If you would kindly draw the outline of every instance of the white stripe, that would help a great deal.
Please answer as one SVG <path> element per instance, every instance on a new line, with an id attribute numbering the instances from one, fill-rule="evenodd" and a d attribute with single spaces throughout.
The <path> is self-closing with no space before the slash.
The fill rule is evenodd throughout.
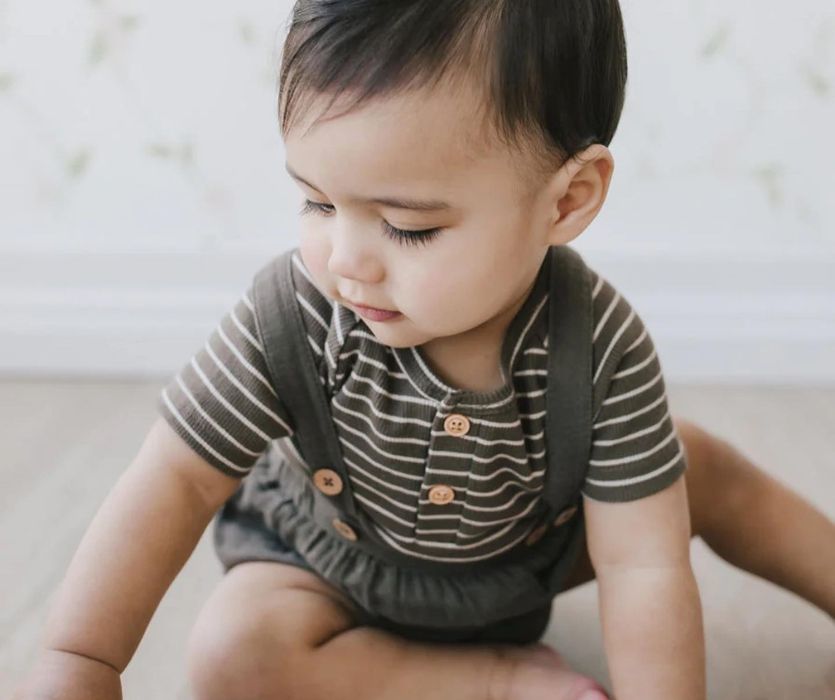
<path id="1" fill-rule="evenodd" d="M 516 477 L 524 481 L 528 481 L 541 476 L 545 473 L 545 469 L 532 472 L 527 476 L 518 473 L 509 468 L 502 468 L 488 475 L 466 474 L 467 478 L 471 481 L 488 481 L 494 478 L 503 472 L 508 472 L 512 474 Z M 461 476 L 463 473 L 449 470 L 432 469 L 432 474 L 448 476 Z"/>
<path id="2" fill-rule="evenodd" d="M 669 411 L 667 411 L 662 418 L 656 424 L 623 437 L 611 440 L 597 440 L 593 442 L 593 446 L 604 447 L 614 445 L 633 440 L 658 430 L 663 426 L 666 420 L 670 415 Z"/>
<path id="3" fill-rule="evenodd" d="M 548 298 L 548 294 L 545 294 L 540 301 L 519 336 L 516 344 L 511 356 L 510 366 L 513 367 L 519 350 L 525 339 L 531 327 L 539 315 Z"/>
<path id="4" fill-rule="evenodd" d="M 510 486 L 514 486 L 526 493 L 540 493 L 544 484 L 541 482 L 533 487 L 519 482 L 507 480 L 499 488 L 486 492 L 481 492 L 466 488 L 462 490 L 467 494 L 468 498 L 479 497 L 492 497 L 498 494 L 504 489 Z M 544 470 L 539 473 L 544 475 Z"/>
<path id="5" fill-rule="evenodd" d="M 328 325 L 311 303 L 298 292 L 294 294 L 300 304 L 321 326 L 327 333 L 328 330 Z"/>
<path id="6" fill-rule="evenodd" d="M 365 422 L 370 430 L 378 439 L 392 443 L 403 444 L 412 444 L 425 446 L 426 442 L 423 438 L 395 437 L 386 435 L 380 432 L 372 420 L 367 416 L 360 412 L 348 409 L 339 403 L 337 395 L 332 402 L 331 405 L 336 408 L 341 412 L 352 416 Z M 446 434 L 444 430 L 438 432 Z M 332 417 L 336 422 L 336 416 Z"/>
<path id="7" fill-rule="evenodd" d="M 597 275 L 597 281 L 594 288 L 592 292 L 592 299 L 595 300 L 602 287 L 604 283 L 604 280 L 602 276 Z M 595 274 L 597 273 L 592 273 Z"/>
<path id="8" fill-rule="evenodd" d="M 607 349 L 601 358 L 593 379 L 593 383 L 596 384 L 601 373 L 610 354 L 616 345 L 619 339 L 623 334 L 636 316 L 635 310 L 631 309 L 629 315 L 615 334 L 612 339 Z"/>
<path id="9" fill-rule="evenodd" d="M 352 485 L 358 485 L 379 497 L 410 513 L 417 514 L 417 508 L 401 503 L 381 492 L 359 479 L 355 475 L 351 475 L 351 479 Z M 413 523 L 411 521 L 405 524 L 411 527 Z M 395 516 L 389 516 L 395 519 Z M 357 495 L 355 491 L 353 495 Z"/>
<path id="10" fill-rule="evenodd" d="M 675 431 L 671 431 L 667 438 L 657 444 L 649 450 L 625 458 L 606 460 L 589 460 L 589 466 L 600 467 L 604 466 L 608 467 L 616 465 L 625 465 L 639 461 L 657 452 L 666 446 L 672 440 L 676 437 Z"/>
<path id="11" fill-rule="evenodd" d="M 423 482 L 423 476 L 404 473 L 394 469 L 392 469 L 368 457 L 368 455 L 347 441 L 340 438 L 340 443 L 345 447 L 357 453 L 366 461 L 381 470 L 401 478 L 419 482 Z"/>
<path id="12" fill-rule="evenodd" d="M 546 415 L 547 410 L 543 410 L 538 412 L 532 413 L 519 413 L 518 415 L 520 419 L 534 420 L 541 418 Z"/>
<path id="13" fill-rule="evenodd" d="M 391 531 L 387 531 L 389 535 L 402 542 L 410 543 L 427 548 L 435 548 L 460 551 L 463 551 L 483 546 L 501 537 L 511 530 L 518 521 L 514 520 L 505 527 L 478 542 L 464 545 L 453 543 L 430 542 L 413 537 L 407 537 Z M 361 496 L 357 495 L 358 500 L 364 503 L 374 510 L 381 511 L 377 505 Z M 399 521 L 411 528 L 411 524 L 394 517 L 392 519 Z M 384 511 L 384 515 L 389 515 Z"/>
<path id="14" fill-rule="evenodd" d="M 645 367 L 658 355 L 654 348 L 650 355 L 646 359 L 630 368 L 617 373 L 612 376 L 612 380 L 622 378 L 638 372 Z"/>
<path id="15" fill-rule="evenodd" d="M 505 398 L 493 403 L 472 403 L 460 402 L 456 404 L 456 408 L 464 410 L 467 409 L 486 410 L 490 410 L 510 405 L 514 399 L 513 391 Z"/>
<path id="16" fill-rule="evenodd" d="M 527 370 L 514 372 L 514 376 L 547 376 L 547 369 L 531 369 Z"/>
<path id="17" fill-rule="evenodd" d="M 362 431 L 352 427 L 343 421 L 333 417 L 333 422 L 340 426 L 347 432 L 360 438 L 371 448 L 377 453 L 396 462 L 423 464 L 426 460 L 422 457 L 410 457 L 389 452 L 384 450 L 379 447 L 366 435 Z M 339 438 L 343 439 L 342 434 Z"/>
<path id="18" fill-rule="evenodd" d="M 592 342 L 596 341 L 601 331 L 617 305 L 621 297 L 620 293 L 616 291 L 615 295 L 610 302 L 609 305 L 600 319 L 593 333 Z"/>
<path id="19" fill-rule="evenodd" d="M 545 395 L 547 390 L 545 389 L 538 390 L 527 392 L 518 392 L 514 395 L 517 397 L 521 397 L 534 398 Z"/>
<path id="20" fill-rule="evenodd" d="M 663 375 L 662 371 L 659 371 L 654 378 L 645 384 L 631 391 L 608 398 L 603 402 L 603 406 L 606 406 L 626 400 L 642 393 L 648 390 L 658 383 L 662 381 Z"/>
<path id="21" fill-rule="evenodd" d="M 238 359 L 242 366 L 246 368 L 264 387 L 268 389 L 274 397 L 276 394 L 269 380 L 265 377 L 243 356 L 239 350 L 226 335 L 219 324 L 215 330 L 219 336 L 231 351 L 234 356 Z"/>
<path id="22" fill-rule="evenodd" d="M 640 415 L 649 411 L 650 411 L 665 400 L 665 394 L 662 394 L 660 397 L 650 404 L 632 413 L 621 416 L 598 423 L 593 423 L 593 429 L 598 430 L 609 425 L 627 422 Z"/>
<path id="23" fill-rule="evenodd" d="M 198 375 L 209 390 L 221 403 L 225 407 L 245 425 L 265 441 L 269 441 L 271 437 L 262 431 L 229 403 L 216 389 L 205 375 L 192 357 L 191 363 Z"/>
<path id="24" fill-rule="evenodd" d="M 395 423 L 406 424 L 413 424 L 428 428 L 431 428 L 433 422 L 423 420 L 416 418 L 412 418 L 402 417 L 397 415 L 385 413 L 377 409 L 373 402 L 369 397 L 353 392 L 347 388 L 347 385 L 343 385 L 342 394 L 346 395 L 351 398 L 366 403 L 374 415 L 378 417 Z"/>
<path id="25" fill-rule="evenodd" d="M 402 547 L 390 536 L 389 532 L 379 527 L 375 523 L 374 527 L 378 534 L 382 538 L 392 547 L 403 553 L 408 554 L 414 557 L 429 560 L 437 561 L 458 562 L 462 563 L 478 561 L 494 557 L 512 548 L 527 537 L 530 531 L 524 532 L 521 536 L 510 542 L 500 548 L 481 555 L 466 557 L 461 556 L 457 557 L 446 557 L 434 555 L 429 555 Z"/>
<path id="26" fill-rule="evenodd" d="M 170 411 L 187 432 L 211 454 L 216 458 L 234 470 L 242 474 L 248 473 L 251 469 L 244 469 L 233 463 L 215 450 L 209 445 L 190 427 L 177 410 L 175 406 L 169 398 L 165 389 L 163 389 L 162 394 L 163 400 Z"/>
<path id="27" fill-rule="evenodd" d="M 667 463 L 661 467 L 651 472 L 636 477 L 617 480 L 608 480 L 604 481 L 587 478 L 586 481 L 593 485 L 601 487 L 615 487 L 632 485 L 640 482 L 647 481 L 672 468 L 681 456 L 680 450 L 677 455 Z"/>
<path id="28" fill-rule="evenodd" d="M 306 335 L 307 339 L 310 346 L 318 358 L 322 356 L 322 350 L 318 346 L 315 340 L 309 335 Z"/>
<path id="29" fill-rule="evenodd" d="M 233 308 L 230 315 L 235 324 L 238 328 L 243 336 L 249 341 L 251 345 L 263 355 L 263 347 L 250 332 L 241 322 L 238 318 Z"/>
<path id="30" fill-rule="evenodd" d="M 362 347 L 355 350 L 339 353 L 339 359 L 342 360 L 353 355 L 358 356 L 354 366 L 365 365 L 370 365 L 379 369 L 386 373 L 390 378 L 393 377 L 396 379 L 407 379 L 408 377 L 405 372 L 395 372 L 380 361 L 366 355 L 362 351 Z M 433 399 L 430 403 L 434 406 L 439 403 Z M 352 335 L 348 337 L 353 337 L 353 333 Z"/>
<path id="31" fill-rule="evenodd" d="M 629 346 L 625 349 L 623 354 L 626 355 L 641 343 L 647 337 L 648 333 L 648 329 L 644 326 L 643 330 L 637 339 Z"/>
<path id="32" fill-rule="evenodd" d="M 544 430 L 529 436 L 527 441 L 523 438 L 518 440 L 499 439 L 495 440 L 489 440 L 469 435 L 458 436 L 458 440 L 472 441 L 480 445 L 491 446 L 498 445 L 523 446 L 527 442 L 534 440 L 539 440 L 544 438 Z M 430 436 L 446 436 L 449 434 L 444 430 L 432 430 Z"/>
<path id="33" fill-rule="evenodd" d="M 289 434 L 293 433 L 292 428 L 276 413 L 258 399 L 239 381 L 229 369 L 225 366 L 207 343 L 205 347 L 207 352 L 214 362 L 217 367 L 221 370 L 232 384 L 238 388 L 240 392 L 246 396 L 252 404 L 259 408 L 262 412 L 270 417 L 284 429 Z M 275 391 L 269 392 L 275 397 Z"/>
<path id="34" fill-rule="evenodd" d="M 343 461 L 354 471 L 356 471 L 388 488 L 402 493 L 408 496 L 412 500 L 416 499 L 419 493 L 420 487 L 416 490 L 410 490 L 393 484 L 383 480 L 362 468 L 356 463 L 343 456 Z M 422 481 L 422 477 L 408 477 L 413 479 Z M 348 475 L 353 479 L 353 472 Z"/>
<path id="35" fill-rule="evenodd" d="M 378 504 L 377 504 L 355 491 L 352 496 L 358 501 L 364 504 L 368 507 L 384 515 L 390 519 L 399 523 L 411 529 L 414 525 L 414 522 L 405 520 L 393 514 Z"/>
<path id="36" fill-rule="evenodd" d="M 507 501 L 498 506 L 492 507 L 485 507 L 475 506 L 471 504 L 466 504 L 466 509 L 481 512 L 495 512 L 504 510 L 510 507 L 520 498 L 525 496 L 530 498 L 532 494 L 523 491 L 519 491 Z M 504 519 L 499 521 L 479 523 L 483 525 L 495 525 L 505 521 Z M 514 513 L 512 517 L 518 519 L 522 515 L 530 510 L 530 505 L 522 514 L 518 513 Z M 534 497 L 533 502 L 539 501 Z M 429 503 L 429 501 L 424 502 Z"/>
<path id="37" fill-rule="evenodd" d="M 441 403 L 428 394 L 419 386 L 415 383 L 413 379 L 406 370 L 401 360 L 399 353 L 399 349 L 395 348 L 391 348 L 392 355 L 409 383 L 417 393 L 426 398 L 431 404 L 437 408 L 441 405 Z"/>
<path id="38" fill-rule="evenodd" d="M 253 451 L 247 448 L 239 442 L 223 428 L 201 407 L 199 403 L 191 393 L 178 374 L 176 380 L 182 391 L 205 420 L 220 434 L 233 444 L 240 450 L 249 455 L 257 457 L 264 451 Z"/>
<path id="39" fill-rule="evenodd" d="M 544 484 L 540 483 L 533 487 L 514 481 L 507 480 L 500 487 L 491 491 L 481 492 L 465 487 L 450 487 L 467 499 L 478 498 L 490 498 L 497 495 L 507 488 L 513 486 L 525 493 L 532 494 L 540 493 Z M 426 487 L 425 483 L 417 490 L 411 490 L 395 485 L 383 480 L 362 468 L 355 462 L 343 457 L 343 461 L 353 470 L 360 472 L 363 476 L 371 479 L 390 489 L 403 493 L 412 500 L 417 499 L 421 489 Z M 423 518 L 442 517 L 447 516 L 423 516 Z M 416 481 L 418 477 L 410 477 Z"/>
<path id="40" fill-rule="evenodd" d="M 334 325 L 336 330 L 338 345 L 341 348 L 344 344 L 344 336 L 341 325 L 341 319 L 339 311 L 339 304 L 335 300 L 332 304 L 332 317 L 334 320 Z"/>
<path id="41" fill-rule="evenodd" d="M 539 459 L 545 456 L 545 449 L 537 453 L 526 453 L 524 457 L 519 457 L 506 453 L 497 453 L 487 457 L 480 457 L 469 452 L 458 452 L 429 449 L 428 455 L 430 459 L 433 457 L 448 457 L 454 459 L 459 459 L 464 458 L 477 463 L 485 464 L 489 464 L 497 460 L 505 460 L 519 464 L 528 464 L 530 459 Z"/>
<path id="42" fill-rule="evenodd" d="M 378 396 L 382 396 L 388 399 L 404 404 L 409 403 L 437 408 L 439 404 L 435 401 L 428 402 L 408 395 L 392 393 L 387 391 L 371 378 L 354 373 L 354 378 L 356 382 L 369 385 L 375 392 Z"/>
<path id="43" fill-rule="evenodd" d="M 324 343 L 324 352 L 325 356 L 328 366 L 334 370 L 336 370 L 336 361 L 333 357 L 332 351 L 330 345 L 327 341 L 327 336 Z"/>

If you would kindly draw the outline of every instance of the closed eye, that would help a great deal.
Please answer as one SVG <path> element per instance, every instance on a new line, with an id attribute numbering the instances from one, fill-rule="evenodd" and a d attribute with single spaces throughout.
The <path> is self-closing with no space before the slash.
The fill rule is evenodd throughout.
<path id="1" fill-rule="evenodd" d="M 385 234 L 402 245 L 414 245 L 425 244 L 437 237 L 443 229 L 439 228 L 420 230 L 406 230 L 395 227 L 383 219 L 381 219 L 382 227 Z M 329 216 L 335 213 L 335 207 L 332 205 L 305 199 L 299 215 L 316 214 L 322 216 Z"/>

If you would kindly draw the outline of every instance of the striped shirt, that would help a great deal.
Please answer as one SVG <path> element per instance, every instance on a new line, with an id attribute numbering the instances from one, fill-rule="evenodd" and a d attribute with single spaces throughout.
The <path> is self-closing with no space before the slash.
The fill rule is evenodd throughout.
<path id="1" fill-rule="evenodd" d="M 326 393 L 357 508 L 365 512 L 381 536 L 392 548 L 414 557 L 445 562 L 469 562 L 497 556 L 524 540 L 547 509 L 542 497 L 547 461 L 545 442 L 549 300 L 547 255 L 532 289 L 507 330 L 503 349 L 505 386 L 486 392 L 462 390 L 447 385 L 431 368 L 418 347 L 393 348 L 378 342 L 361 317 L 320 293 L 296 248 L 291 256 L 293 281 L 307 334 L 307 342 Z M 630 303 L 607 281 L 591 269 L 593 305 L 593 444 L 582 494 L 597 501 L 622 502 L 649 496 L 674 482 L 687 466 L 669 410 L 662 369 L 650 335 Z M 199 350 L 159 394 L 158 408 L 165 419 L 200 456 L 225 473 L 243 478 L 272 441 L 276 440 L 304 465 L 293 438 L 292 419 L 285 406 L 293 399 L 275 394 L 254 314 L 252 283 Z M 463 435 L 448 432 L 443 421 L 453 412 L 469 420 L 469 430 Z M 455 498 L 446 503 L 431 502 L 428 489 L 440 483 L 451 488 Z"/>

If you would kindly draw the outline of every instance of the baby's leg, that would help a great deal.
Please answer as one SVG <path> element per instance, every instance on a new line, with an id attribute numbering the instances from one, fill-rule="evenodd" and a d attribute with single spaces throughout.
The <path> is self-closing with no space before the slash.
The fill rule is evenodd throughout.
<path id="1" fill-rule="evenodd" d="M 571 670 L 556 653 L 540 645 L 514 648 L 507 645 L 466 645 L 417 643 L 375 628 L 357 625 L 353 607 L 343 595 L 314 574 L 296 567 L 268 562 L 240 564 L 229 571 L 206 603 L 192 631 L 189 642 L 188 671 L 195 700 L 338 700 L 342 698 L 353 700 L 430 700 L 580 700 L 585 690 L 599 687 L 594 681 Z"/>
<path id="2" fill-rule="evenodd" d="M 699 536 L 717 554 L 730 563 L 791 591 L 835 617 L 835 523 L 798 494 L 759 468 L 732 444 L 681 418 L 675 418 L 674 423 L 687 455 L 688 468 L 685 472 L 692 536 Z M 596 579 L 587 550 L 583 550 L 565 584 L 563 591 Z"/>
<path id="3" fill-rule="evenodd" d="M 689 421 L 675 419 L 676 428 L 688 454 L 688 489 L 692 528 L 714 552 L 730 563 L 776 584 L 804 598 L 835 618 L 835 523 L 792 489 L 760 468 L 730 442 L 713 435 Z"/>

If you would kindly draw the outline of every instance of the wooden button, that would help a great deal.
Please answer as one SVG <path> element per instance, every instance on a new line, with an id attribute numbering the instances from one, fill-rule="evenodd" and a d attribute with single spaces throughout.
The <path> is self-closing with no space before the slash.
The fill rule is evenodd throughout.
<path id="1" fill-rule="evenodd" d="M 470 428 L 470 423 L 466 416 L 459 414 L 451 414 L 444 420 L 444 428 L 447 433 L 454 436 L 461 436 L 467 434 Z"/>
<path id="2" fill-rule="evenodd" d="M 559 526 L 571 519 L 578 509 L 576 506 L 570 506 L 561 512 L 554 521 L 554 526 Z"/>
<path id="3" fill-rule="evenodd" d="M 341 478 L 335 471 L 328 469 L 318 469 L 313 476 L 314 482 L 317 488 L 323 493 L 330 496 L 339 494 L 343 488 L 343 484 Z"/>
<path id="4" fill-rule="evenodd" d="M 348 540 L 353 541 L 357 541 L 357 535 L 352 527 L 339 518 L 335 518 L 332 522 L 333 526 L 341 536 Z"/>
<path id="5" fill-rule="evenodd" d="M 530 546 L 534 544 L 540 540 L 548 530 L 548 524 L 544 523 L 535 528 L 527 537 L 525 541 L 528 546 Z"/>
<path id="6" fill-rule="evenodd" d="M 454 490 L 450 487 L 446 485 L 442 485 L 438 484 L 429 489 L 428 498 L 433 504 L 444 505 L 454 500 L 455 496 Z"/>

